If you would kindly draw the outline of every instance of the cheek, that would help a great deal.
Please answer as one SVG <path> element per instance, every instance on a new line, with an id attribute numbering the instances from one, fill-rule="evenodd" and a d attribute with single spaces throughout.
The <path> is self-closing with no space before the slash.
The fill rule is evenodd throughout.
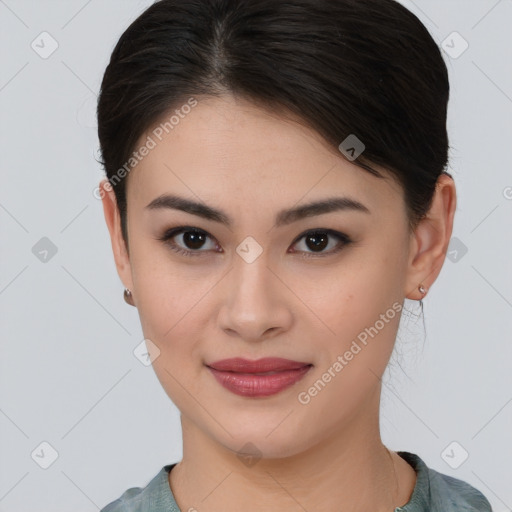
<path id="1" fill-rule="evenodd" d="M 319 402 L 327 403 L 331 400 L 348 400 L 347 393 L 355 406 L 379 381 L 389 361 L 394 345 L 400 319 L 403 300 L 404 260 L 400 244 L 395 245 L 382 239 L 377 243 L 359 248 L 351 258 L 346 258 L 336 271 L 326 271 L 325 276 L 316 275 L 316 280 L 305 281 L 299 293 L 303 294 L 304 300 L 322 321 L 317 323 L 318 332 L 309 331 L 316 340 L 315 344 L 323 349 L 317 353 L 318 365 L 316 379 L 329 370 L 337 375 L 333 380 L 334 384 Z M 347 402 L 347 410 L 351 409 Z"/>
<path id="2" fill-rule="evenodd" d="M 132 252 L 132 270 L 134 286 L 136 293 L 137 307 L 144 336 L 154 342 L 159 348 L 162 355 L 171 362 L 178 358 L 178 354 L 187 353 L 187 359 L 180 358 L 185 363 L 193 353 L 193 340 L 197 338 L 202 325 L 198 316 L 201 309 L 201 300 L 212 286 L 207 279 L 200 279 L 193 276 L 193 271 L 172 263 L 166 252 L 149 243 Z"/>
<path id="3" fill-rule="evenodd" d="M 322 269 L 314 274 L 310 273 L 303 276 L 294 290 L 297 294 L 321 322 L 319 324 L 325 334 L 343 344 L 355 337 L 361 330 L 372 325 L 397 302 L 401 304 L 404 279 L 404 259 L 397 250 L 381 246 L 377 248 L 359 248 L 351 255 L 342 261 L 339 266 Z"/>
<path id="4" fill-rule="evenodd" d="M 152 363 L 153 369 L 165 392 L 181 411 L 188 411 L 191 407 L 190 395 L 198 397 L 201 391 L 198 386 L 203 356 L 200 341 L 205 329 L 201 298 L 208 292 L 205 283 L 198 282 L 192 286 L 190 280 L 185 277 L 157 272 L 154 267 L 144 274 L 140 273 L 141 282 L 136 284 L 139 299 L 138 310 L 143 333 L 145 338 L 149 339 L 158 347 L 159 353 Z"/>
<path id="5" fill-rule="evenodd" d="M 163 353 L 177 354 L 186 352 L 188 359 L 193 354 L 194 340 L 198 338 L 203 328 L 204 315 L 201 316 L 201 300 L 208 291 L 204 284 L 195 287 L 175 279 L 160 279 L 149 279 L 141 286 L 137 288 L 139 301 L 138 308 L 141 324 L 145 337 L 153 339 Z"/>
<path id="6" fill-rule="evenodd" d="M 316 373 L 298 390 L 312 397 L 310 411 L 313 416 L 320 415 L 327 409 L 331 409 L 333 403 L 340 404 L 331 414 L 333 425 L 353 412 L 374 395 L 391 356 L 401 315 L 402 301 L 400 286 L 402 268 L 397 259 L 389 261 L 387 257 L 366 257 L 325 279 L 324 294 L 309 294 L 309 305 L 322 321 L 330 329 L 323 327 L 321 331 L 310 331 L 318 349 Z M 330 382 L 324 388 L 323 382 Z M 305 286 L 302 293 L 307 294 Z"/>

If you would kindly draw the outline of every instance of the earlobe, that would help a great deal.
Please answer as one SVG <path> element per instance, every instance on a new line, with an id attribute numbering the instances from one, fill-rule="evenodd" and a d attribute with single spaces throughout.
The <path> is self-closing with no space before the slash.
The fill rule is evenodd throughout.
<path id="1" fill-rule="evenodd" d="M 131 270 L 129 257 L 121 231 L 120 217 L 115 194 L 108 180 L 104 179 L 99 183 L 100 196 L 102 200 L 104 215 L 110 236 L 112 249 L 118 274 L 125 287 L 132 289 Z"/>
<path id="2" fill-rule="evenodd" d="M 456 206 L 456 193 L 454 181 L 448 174 L 442 174 L 438 179 L 431 207 L 424 219 L 421 220 L 412 235 L 408 274 L 406 282 L 405 297 L 414 300 L 421 300 L 437 278 L 444 263 L 453 228 L 453 222 Z M 425 293 L 420 290 L 421 286 Z"/>

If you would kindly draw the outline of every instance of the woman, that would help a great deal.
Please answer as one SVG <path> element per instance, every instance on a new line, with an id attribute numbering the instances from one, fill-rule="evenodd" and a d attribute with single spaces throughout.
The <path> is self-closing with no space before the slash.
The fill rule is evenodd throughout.
<path id="1" fill-rule="evenodd" d="M 160 0 L 147 9 L 121 36 L 104 75 L 98 106 L 98 125 L 103 164 L 108 178 L 99 185 L 118 273 L 125 286 L 125 300 L 137 308 L 151 361 L 164 390 L 180 410 L 183 434 L 183 460 L 166 466 L 143 488 L 131 488 L 103 511 L 358 511 L 490 511 L 489 501 L 469 484 L 431 470 L 416 453 L 389 451 L 380 440 L 379 423 L 381 380 L 392 352 L 405 298 L 421 301 L 441 271 L 451 234 L 456 203 L 455 183 L 446 171 L 448 148 L 446 117 L 449 88 L 447 70 L 436 44 L 418 19 L 395 0 Z"/>

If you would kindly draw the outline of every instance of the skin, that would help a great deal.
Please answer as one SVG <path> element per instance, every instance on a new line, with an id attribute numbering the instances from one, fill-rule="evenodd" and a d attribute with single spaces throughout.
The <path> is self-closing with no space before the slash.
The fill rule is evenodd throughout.
<path id="1" fill-rule="evenodd" d="M 402 187 L 391 178 L 378 179 L 341 156 L 315 132 L 297 121 L 231 96 L 204 99 L 130 172 L 127 190 L 129 254 L 123 240 L 114 192 L 102 180 L 103 206 L 117 269 L 124 286 L 131 289 L 144 334 L 161 350 L 152 365 L 164 389 L 181 412 L 183 435 L 183 459 L 170 473 L 169 483 L 181 510 L 217 511 L 306 510 L 310 511 L 361 510 L 389 511 L 408 502 L 417 479 L 413 468 L 393 451 L 391 459 L 378 432 L 381 379 L 392 353 L 399 322 L 399 314 L 387 322 L 374 338 L 307 404 L 299 403 L 297 395 L 311 387 L 367 326 L 371 326 L 395 303 L 421 299 L 418 284 L 430 288 L 441 270 L 452 231 L 456 200 L 455 186 L 451 177 L 441 175 L 430 211 L 413 232 L 409 228 Z M 251 359 L 272 356 L 313 363 L 313 367 L 300 382 L 270 398 L 238 397 L 218 384 L 204 363 L 237 356 Z M 363 203 L 371 213 L 348 210 L 325 213 L 276 228 L 275 217 L 280 210 L 333 196 L 347 196 Z M 144 207 L 161 193 L 171 193 L 221 209 L 234 220 L 231 227 L 178 210 L 149 210 Z M 202 253 L 191 257 L 180 255 L 159 239 L 167 229 L 190 225 L 208 233 L 202 248 L 193 249 L 180 234 L 172 239 L 179 247 Z M 332 229 L 348 235 L 353 241 L 336 253 L 328 254 L 339 242 L 332 236 L 321 257 L 305 239 L 296 240 L 305 230 Z M 249 235 L 264 249 L 255 261 L 249 264 L 236 253 L 236 247 Z M 250 441 L 261 458 L 249 467 L 236 454 Z M 139 139 L 142 145 L 150 130 Z"/>

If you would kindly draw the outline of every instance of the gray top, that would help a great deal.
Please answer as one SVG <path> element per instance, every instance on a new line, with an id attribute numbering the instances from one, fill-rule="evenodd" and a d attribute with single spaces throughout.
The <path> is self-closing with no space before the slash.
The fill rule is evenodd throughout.
<path id="1" fill-rule="evenodd" d="M 395 508 L 395 512 L 493 512 L 490 504 L 482 493 L 464 481 L 445 475 L 427 467 L 423 460 L 415 454 L 408 452 L 400 451 L 396 452 L 413 467 L 417 474 L 417 480 L 410 501 L 402 507 Z M 99 512 L 181 512 L 175 500 L 169 485 L 168 474 L 177 463 L 163 467 L 144 488 L 136 487 L 126 490 L 121 497 L 107 505 Z"/>

